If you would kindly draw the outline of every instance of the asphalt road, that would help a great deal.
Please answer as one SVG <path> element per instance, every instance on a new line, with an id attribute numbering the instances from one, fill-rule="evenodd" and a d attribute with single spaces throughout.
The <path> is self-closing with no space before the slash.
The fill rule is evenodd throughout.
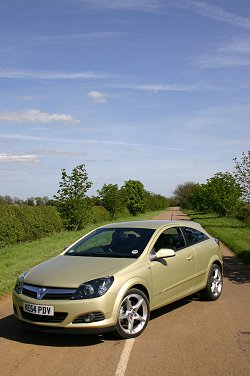
<path id="1" fill-rule="evenodd" d="M 29 331 L 19 326 L 13 318 L 10 295 L 0 301 L 0 374 L 4 376 L 15 375 L 48 376 L 52 375 L 117 376 L 153 375 L 182 376 L 190 375 L 195 376 L 211 375 L 216 376 L 250 376 L 250 269 L 239 262 L 226 247 L 222 246 L 225 264 L 224 279 L 224 290 L 220 299 L 215 302 L 207 302 L 199 300 L 197 296 L 193 296 L 151 313 L 151 319 L 145 332 L 139 337 L 134 340 L 116 340 L 110 334 L 87 336 L 82 335 L 42 333 Z M 159 219 L 167 219 L 174 218 L 185 219 L 185 215 L 176 208 L 172 211 L 157 217 Z"/>

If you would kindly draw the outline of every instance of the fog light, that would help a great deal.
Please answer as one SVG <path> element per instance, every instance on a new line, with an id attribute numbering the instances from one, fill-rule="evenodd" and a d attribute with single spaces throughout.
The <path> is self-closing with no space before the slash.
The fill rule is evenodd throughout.
<path id="1" fill-rule="evenodd" d="M 92 314 L 89 314 L 85 316 L 84 316 L 83 320 L 84 318 L 84 322 L 88 323 L 92 322 L 95 318 L 95 315 L 91 313 Z"/>

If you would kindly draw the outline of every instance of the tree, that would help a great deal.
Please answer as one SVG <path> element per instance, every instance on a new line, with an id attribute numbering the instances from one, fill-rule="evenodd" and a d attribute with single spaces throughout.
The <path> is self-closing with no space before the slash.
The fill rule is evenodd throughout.
<path id="1" fill-rule="evenodd" d="M 159 194 L 155 194 L 155 193 L 149 191 L 145 191 L 146 197 L 145 211 L 154 211 L 159 210 L 166 209 L 169 205 L 170 200 L 163 196 Z"/>
<path id="2" fill-rule="evenodd" d="M 249 151 L 245 153 L 243 152 L 240 160 L 237 160 L 237 158 L 234 158 L 235 164 L 235 169 L 234 176 L 236 180 L 241 187 L 243 195 L 243 199 L 247 202 L 249 203 L 250 201 L 250 151 Z"/>
<path id="3" fill-rule="evenodd" d="M 174 198 L 175 202 L 183 208 L 187 208 L 190 206 L 189 201 L 192 192 L 197 185 L 197 183 L 193 182 L 186 182 L 186 183 L 178 185 L 175 190 L 174 193 Z"/>
<path id="4" fill-rule="evenodd" d="M 13 200 L 11 196 L 7 195 L 5 196 L 0 196 L 0 205 L 8 205 L 13 204 L 14 201 Z"/>
<path id="5" fill-rule="evenodd" d="M 36 204 L 35 198 L 34 197 L 30 197 L 28 198 L 24 201 L 25 206 L 26 205 L 31 206 L 35 206 Z"/>
<path id="6" fill-rule="evenodd" d="M 231 174 L 227 172 L 223 173 L 220 172 L 215 174 L 212 178 L 207 180 L 207 183 L 205 188 L 206 194 L 206 199 L 208 208 L 220 215 L 231 215 L 235 213 L 240 204 L 240 198 L 242 194 L 242 191 L 240 186 L 237 182 L 235 178 Z"/>
<path id="7" fill-rule="evenodd" d="M 127 207 L 130 213 L 134 216 L 135 216 L 139 213 L 143 212 L 145 206 L 146 200 L 146 193 L 143 185 L 140 181 L 134 180 L 127 180 L 129 181 L 125 181 L 125 183 L 123 187 L 122 186 L 122 191 L 124 195 Z"/>
<path id="8" fill-rule="evenodd" d="M 191 208 L 192 209 L 203 212 L 206 212 L 213 209 L 210 208 L 209 200 L 209 197 L 208 188 L 206 184 L 197 184 L 193 189 L 189 197 L 189 204 Z"/>
<path id="9" fill-rule="evenodd" d="M 192 209 L 204 212 L 211 212 L 211 211 L 223 216 L 226 215 L 234 215 L 241 204 L 240 199 L 242 191 L 240 186 L 236 180 L 233 175 L 228 172 L 224 173 L 220 172 L 215 174 L 212 178 L 208 179 L 206 184 L 197 184 L 193 189 L 191 194 L 189 198 L 189 202 Z"/>
<path id="10" fill-rule="evenodd" d="M 110 214 L 113 220 L 114 219 L 115 219 L 118 213 L 122 210 L 125 205 L 125 203 L 122 195 L 119 189 L 117 184 L 104 184 L 102 188 L 99 190 L 97 190 L 98 196 L 99 201 L 101 205 L 105 207 L 105 208 Z"/>
<path id="11" fill-rule="evenodd" d="M 64 168 L 62 170 L 62 174 L 61 181 L 59 184 L 59 188 L 56 195 L 53 196 L 58 202 L 58 208 L 64 221 L 66 229 L 71 230 L 76 230 L 84 227 L 84 223 L 89 214 L 90 209 L 91 205 L 91 199 L 86 196 L 86 193 L 92 185 L 92 182 L 89 181 L 87 173 L 85 169 L 85 165 L 81 164 L 73 168 L 72 172 L 69 176 Z"/>

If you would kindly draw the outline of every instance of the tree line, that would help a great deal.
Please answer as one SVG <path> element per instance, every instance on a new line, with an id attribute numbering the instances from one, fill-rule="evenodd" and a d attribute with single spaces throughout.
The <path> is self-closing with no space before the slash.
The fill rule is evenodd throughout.
<path id="1" fill-rule="evenodd" d="M 185 208 L 203 212 L 214 212 L 221 216 L 226 216 L 235 217 L 239 219 L 249 221 L 250 219 L 250 151 L 243 153 L 240 159 L 234 158 L 235 165 L 233 173 L 225 172 L 218 172 L 211 178 L 207 179 L 207 182 L 203 184 L 199 184 L 194 182 L 188 182 L 178 185 L 175 190 L 172 200 L 172 204 L 178 205 Z"/>
<path id="2" fill-rule="evenodd" d="M 62 169 L 61 179 L 57 193 L 50 199 L 46 197 L 33 197 L 23 200 L 6 196 L 0 196 L 0 212 L 8 213 L 15 223 L 25 210 L 2 211 L 2 208 L 7 206 L 20 207 L 32 206 L 37 207 L 53 206 L 60 215 L 63 227 L 67 230 L 78 230 L 91 223 L 97 223 L 103 220 L 113 220 L 131 215 L 135 216 L 139 213 L 166 209 L 169 205 L 176 205 L 184 208 L 207 212 L 214 212 L 222 216 L 234 216 L 243 220 L 250 220 L 250 151 L 242 154 L 241 160 L 235 159 L 234 173 L 224 172 L 218 172 L 204 184 L 200 184 L 193 182 L 187 182 L 177 186 L 174 192 L 174 196 L 170 199 L 158 194 L 147 191 L 139 180 L 126 180 L 120 189 L 117 184 L 104 184 L 102 188 L 97 190 L 97 196 L 86 196 L 93 183 L 90 181 L 84 164 L 77 165 L 68 175 L 66 169 Z M 2 225 L 8 225 L 9 220 L 2 216 Z M 40 228 L 40 221 L 35 227 Z"/>
<path id="3" fill-rule="evenodd" d="M 110 215 L 110 219 L 114 220 L 122 215 L 126 216 L 131 215 L 135 216 L 140 213 L 164 209 L 169 206 L 169 199 L 159 194 L 156 194 L 145 190 L 143 183 L 138 180 L 131 180 L 125 181 L 123 186 L 120 189 L 117 184 L 104 184 L 102 188 L 97 191 L 97 195 L 91 198 L 87 196 L 87 191 L 92 187 L 92 182 L 88 180 L 88 175 L 84 163 L 73 168 L 71 174 L 67 174 L 65 169 L 62 170 L 62 176 L 57 193 L 54 197 L 56 205 L 64 222 L 66 230 L 74 230 L 83 228 L 88 221 L 88 217 L 93 207 L 104 207 Z"/>
<path id="4" fill-rule="evenodd" d="M 32 197 L 25 200 L 22 200 L 8 196 L 0 196 L 0 209 L 4 206 L 32 206 L 36 207 L 49 206 L 54 206 L 59 213 L 66 230 L 78 230 L 84 228 L 87 224 L 99 222 L 103 220 L 114 220 L 119 217 L 123 216 L 125 217 L 130 215 L 135 216 L 140 213 L 165 209 L 169 206 L 169 199 L 161 195 L 146 190 L 143 184 L 138 180 L 129 180 L 124 182 L 123 186 L 120 189 L 117 184 L 104 184 L 102 188 L 98 190 L 96 196 L 89 197 L 87 194 L 93 183 L 89 180 L 87 172 L 84 164 L 80 164 L 72 169 L 71 173 L 67 173 L 66 169 L 62 169 L 61 174 L 61 179 L 57 193 L 50 200 L 47 196 L 41 197 Z"/>

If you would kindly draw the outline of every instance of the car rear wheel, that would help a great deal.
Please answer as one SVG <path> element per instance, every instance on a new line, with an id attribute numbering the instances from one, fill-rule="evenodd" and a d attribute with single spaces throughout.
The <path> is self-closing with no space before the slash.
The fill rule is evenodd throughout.
<path id="1" fill-rule="evenodd" d="M 208 300 L 217 300 L 220 296 L 222 291 L 223 283 L 222 275 L 222 271 L 220 266 L 216 264 L 213 264 L 210 270 L 206 287 L 203 292 L 204 297 Z"/>
<path id="2" fill-rule="evenodd" d="M 116 327 L 116 332 L 118 336 L 125 339 L 130 338 L 136 337 L 142 333 L 146 327 L 149 319 L 150 312 L 148 299 L 144 293 L 138 289 L 132 288 L 127 292 L 122 301 L 120 306 L 118 319 Z"/>

